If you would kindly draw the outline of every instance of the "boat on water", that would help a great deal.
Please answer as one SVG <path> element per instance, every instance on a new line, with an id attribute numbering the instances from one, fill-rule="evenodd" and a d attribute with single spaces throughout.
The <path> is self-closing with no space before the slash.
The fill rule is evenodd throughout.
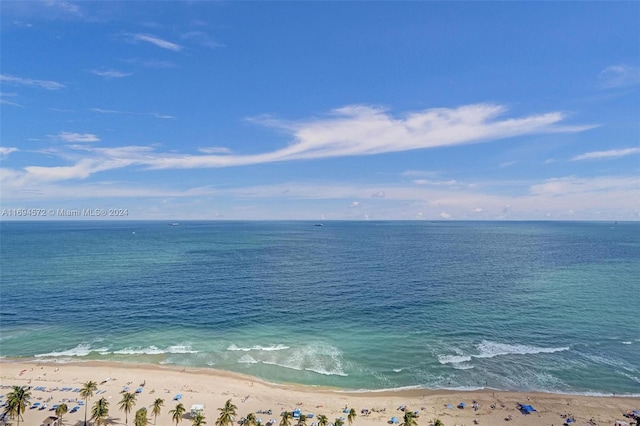
<path id="1" fill-rule="evenodd" d="M 313 225 L 319 227 L 323 226 L 323 224 L 321 223 L 317 223 Z"/>
<path id="2" fill-rule="evenodd" d="M 174 222 L 169 224 L 171 226 L 179 226 L 179 223 L 178 222 Z"/>

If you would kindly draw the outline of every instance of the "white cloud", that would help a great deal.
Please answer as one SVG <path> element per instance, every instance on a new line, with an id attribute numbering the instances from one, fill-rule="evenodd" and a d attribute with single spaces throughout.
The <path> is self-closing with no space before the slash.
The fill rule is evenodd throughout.
<path id="1" fill-rule="evenodd" d="M 95 70 L 91 70 L 92 73 L 99 76 L 103 77 L 107 79 L 118 78 L 126 77 L 132 75 L 131 73 L 126 73 L 119 71 L 111 69 L 109 70 L 97 70 L 93 69 Z"/>
<path id="2" fill-rule="evenodd" d="M 183 49 L 181 45 L 171 42 L 165 40 L 152 35 L 146 34 L 133 34 L 132 37 L 135 40 L 147 42 L 164 49 L 175 51 L 179 51 Z"/>
<path id="3" fill-rule="evenodd" d="M 500 164 L 501 169 L 502 168 L 505 168 L 513 165 L 517 163 L 517 161 L 507 161 L 509 162 L 504 162 Z"/>
<path id="4" fill-rule="evenodd" d="M 31 79 L 12 76 L 8 75 L 0 74 L 0 81 L 8 83 L 41 88 L 48 90 L 57 90 L 65 87 L 63 84 L 53 81 Z"/>
<path id="5" fill-rule="evenodd" d="M 459 182 L 455 180 L 437 181 L 425 179 L 417 179 L 412 182 L 420 186 L 421 185 L 444 186 L 451 186 L 459 184 Z"/>
<path id="6" fill-rule="evenodd" d="M 59 139 L 64 142 L 97 142 L 101 140 L 95 135 L 90 133 L 62 132 L 57 135 Z"/>
<path id="7" fill-rule="evenodd" d="M 12 93 L 0 92 L 0 104 L 4 104 L 13 106 L 22 107 L 24 107 L 22 105 L 12 100 L 6 99 L 9 98 L 17 97 L 17 93 Z"/>
<path id="8" fill-rule="evenodd" d="M 93 169 L 106 171 L 109 164 L 120 167 L 124 164 L 145 166 L 149 169 L 176 169 L 230 167 L 275 162 L 346 156 L 367 155 L 481 142 L 528 134 L 556 132 L 576 132 L 588 129 L 594 126 L 562 126 L 558 123 L 564 119 L 563 114 L 555 112 L 521 118 L 496 119 L 507 110 L 502 106 L 480 104 L 466 106 L 455 109 L 440 108 L 411 113 L 402 118 L 393 117 L 384 110 L 365 106 L 349 106 L 334 110 L 329 118 L 292 122 L 261 119 L 261 123 L 284 130 L 293 137 L 293 142 L 287 147 L 274 151 L 250 155 L 230 155 L 226 153 L 208 154 L 191 154 L 159 153 L 148 147 L 142 147 L 137 151 L 127 152 L 125 157 L 116 149 L 104 150 L 93 149 L 87 151 L 87 159 L 102 165 Z M 59 137 L 68 142 L 90 142 L 100 140 L 93 134 L 61 133 Z M 438 185 L 456 185 L 456 180 L 429 182 Z M 115 113 L 117 111 L 93 109 L 102 113 Z"/>
<path id="9" fill-rule="evenodd" d="M 164 114 L 139 112 L 121 111 L 117 110 L 113 110 L 98 108 L 90 108 L 90 111 L 97 112 L 103 114 L 113 114 L 136 115 L 149 115 L 161 119 L 175 119 L 175 117 L 170 115 Z"/>
<path id="10" fill-rule="evenodd" d="M 614 191 L 627 191 L 636 192 L 636 198 L 636 202 L 640 202 L 640 193 L 637 192 L 640 188 L 640 177 L 607 177 L 583 178 L 572 176 L 547 179 L 543 183 L 531 185 L 530 192 L 534 196 L 557 197 L 564 197 L 575 194 L 590 194 L 595 197 L 599 194 L 610 193 Z"/>
<path id="11" fill-rule="evenodd" d="M 570 160 L 575 161 L 595 159 L 604 159 L 617 158 L 621 157 L 640 153 L 640 148 L 625 148 L 623 149 L 618 149 L 603 151 L 596 151 L 583 154 L 575 156 Z"/>
<path id="12" fill-rule="evenodd" d="M 354 208 L 359 206 L 361 204 L 357 201 L 353 201 L 350 205 L 351 208 Z"/>
<path id="13" fill-rule="evenodd" d="M 0 146 L 0 158 L 5 158 L 11 153 L 19 151 L 19 149 L 14 147 L 4 147 Z"/>
<path id="14" fill-rule="evenodd" d="M 147 115 L 150 115 L 156 118 L 163 119 L 175 119 L 175 116 L 173 116 L 165 114 L 151 113 L 147 113 Z"/>
<path id="15" fill-rule="evenodd" d="M 384 198 L 386 195 L 384 191 L 378 191 L 372 194 L 371 195 L 372 198 Z"/>
<path id="16" fill-rule="evenodd" d="M 207 154 L 231 154 L 232 150 L 228 148 L 224 147 L 205 147 L 201 148 L 198 148 L 198 151 Z"/>
<path id="17" fill-rule="evenodd" d="M 610 88 L 631 87 L 640 85 L 640 67 L 636 67 L 625 65 L 615 65 L 606 67 L 599 75 L 601 88 Z"/>
<path id="18" fill-rule="evenodd" d="M 45 1 L 45 5 L 50 7 L 54 7 L 66 12 L 74 14 L 80 14 L 80 8 L 76 5 L 68 1 L 56 0 L 55 1 L 51 0 L 52 1 Z"/>
<path id="19" fill-rule="evenodd" d="M 181 35 L 181 39 L 186 40 L 190 40 L 200 45 L 213 49 L 217 48 L 224 47 L 224 45 L 219 43 L 214 40 L 207 34 L 201 31 L 192 31 Z"/>
<path id="20" fill-rule="evenodd" d="M 445 219 L 449 219 L 451 218 L 451 214 L 450 214 L 446 212 L 442 211 L 439 215 L 440 218 Z"/>

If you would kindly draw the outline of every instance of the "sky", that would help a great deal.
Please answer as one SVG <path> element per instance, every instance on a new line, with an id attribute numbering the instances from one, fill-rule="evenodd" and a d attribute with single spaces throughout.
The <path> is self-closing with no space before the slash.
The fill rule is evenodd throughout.
<path id="1" fill-rule="evenodd" d="M 283 2 L 1 1 L 0 6 L 0 219 L 68 219 L 67 212 L 80 211 L 84 219 L 236 220 L 640 220 L 640 2 Z"/>

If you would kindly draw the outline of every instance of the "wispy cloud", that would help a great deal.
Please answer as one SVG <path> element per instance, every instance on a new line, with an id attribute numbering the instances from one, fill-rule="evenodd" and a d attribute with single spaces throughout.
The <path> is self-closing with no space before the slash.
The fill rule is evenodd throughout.
<path id="1" fill-rule="evenodd" d="M 159 119 L 174 119 L 177 117 L 171 115 L 155 113 L 151 112 L 150 113 L 125 111 L 113 110 L 98 108 L 91 108 L 90 111 L 97 112 L 103 114 L 113 114 L 136 115 L 149 115 Z"/>
<path id="2" fill-rule="evenodd" d="M 179 51 L 183 49 L 183 46 L 160 38 L 149 34 L 132 34 L 131 36 L 134 40 L 146 42 L 150 43 L 158 47 L 169 50 L 175 51 Z"/>
<path id="3" fill-rule="evenodd" d="M 219 43 L 214 40 L 207 34 L 201 31 L 192 31 L 181 35 L 181 39 L 185 40 L 189 40 L 199 45 L 213 49 L 224 47 L 224 45 Z"/>
<path id="4" fill-rule="evenodd" d="M 63 132 L 60 132 L 57 136 L 61 141 L 66 142 L 74 143 L 97 142 L 101 140 L 94 134 L 88 133 Z"/>
<path id="5" fill-rule="evenodd" d="M 224 147 L 204 147 L 202 148 L 198 148 L 198 151 L 202 153 L 209 154 L 231 154 L 232 150 L 228 148 Z"/>
<path id="6" fill-rule="evenodd" d="M 607 89 L 614 88 L 631 87 L 640 85 L 640 67 L 637 67 L 625 65 L 615 65 L 606 67 L 599 75 L 600 85 L 603 88 Z"/>
<path id="7" fill-rule="evenodd" d="M 92 73 L 99 76 L 103 77 L 107 79 L 119 78 L 126 77 L 132 75 L 131 73 L 127 73 L 111 69 L 109 70 L 94 70 L 96 69 L 89 71 Z"/>
<path id="8" fill-rule="evenodd" d="M 636 195 L 640 195 L 640 177 L 607 177 L 607 176 L 591 178 L 586 178 L 574 176 L 569 176 L 565 177 L 548 179 L 542 183 L 532 185 L 530 189 L 530 193 L 536 196 L 559 197 L 565 197 L 577 194 L 590 194 L 595 197 L 597 194 L 610 196 L 617 191 L 631 191 L 636 193 Z"/>
<path id="9" fill-rule="evenodd" d="M 16 93 L 10 93 L 0 92 L 0 104 L 4 104 L 18 107 L 22 107 L 24 106 L 8 98 L 18 97 Z"/>
<path id="10" fill-rule="evenodd" d="M 19 151 L 18 148 L 12 147 L 0 147 L 0 158 L 5 158 L 11 153 Z"/>
<path id="11" fill-rule="evenodd" d="M 507 161 L 509 162 L 504 162 L 499 165 L 502 169 L 503 168 L 509 167 L 515 164 L 517 164 L 517 161 Z"/>
<path id="12" fill-rule="evenodd" d="M 62 84 L 54 81 L 40 80 L 25 78 L 18 77 L 2 74 L 0 74 L 0 81 L 5 82 L 10 84 L 14 84 L 42 88 L 48 90 L 56 90 L 66 87 Z"/>
<path id="13" fill-rule="evenodd" d="M 126 63 L 139 64 L 145 67 L 152 68 L 162 69 L 169 68 L 174 68 L 177 66 L 175 63 L 168 61 L 153 59 L 129 58 L 121 60 Z"/>
<path id="14" fill-rule="evenodd" d="M 412 182 L 420 186 L 421 185 L 444 186 L 450 186 L 457 185 L 460 183 L 459 182 L 455 180 L 437 181 L 426 179 L 417 179 Z"/>
<path id="15" fill-rule="evenodd" d="M 634 148 L 630 148 L 618 149 L 603 151 L 598 151 L 590 152 L 583 154 L 575 156 L 570 160 L 574 161 L 586 160 L 599 159 L 609 159 L 622 157 L 636 154 L 640 154 L 640 148 L 636 147 Z"/>
<path id="16" fill-rule="evenodd" d="M 68 1 L 56 0 L 44 1 L 46 6 L 56 8 L 62 11 L 73 14 L 80 14 L 80 7 L 73 3 Z"/>
<path id="17" fill-rule="evenodd" d="M 224 153 L 206 154 L 184 154 L 156 152 L 152 147 L 130 147 L 126 150 L 91 147 L 85 150 L 89 163 L 83 163 L 87 170 L 100 171 L 112 167 L 141 166 L 151 169 L 181 169 L 227 167 L 276 162 L 347 156 L 368 155 L 482 142 L 528 134 L 581 131 L 594 127 L 590 125 L 566 126 L 558 124 L 565 118 L 562 113 L 555 112 L 519 118 L 496 119 L 507 110 L 502 106 L 480 104 L 451 109 L 445 108 L 433 109 L 409 114 L 404 117 L 396 118 L 384 110 L 363 106 L 349 106 L 333 111 L 331 117 L 297 122 L 287 122 L 264 118 L 255 121 L 265 125 L 281 129 L 294 139 L 288 147 L 274 151 L 249 155 L 241 155 Z M 69 138 L 86 143 L 97 136 L 91 134 L 70 134 Z M 109 110 L 97 110 L 103 113 L 117 113 Z M 72 176 L 63 172 L 60 176 Z"/>

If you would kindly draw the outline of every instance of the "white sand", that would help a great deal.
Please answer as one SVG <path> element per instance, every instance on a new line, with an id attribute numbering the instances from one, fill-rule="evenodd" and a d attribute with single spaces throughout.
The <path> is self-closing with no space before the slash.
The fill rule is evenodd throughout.
<path id="1" fill-rule="evenodd" d="M 355 408 L 358 414 L 353 426 L 387 425 L 390 418 L 395 415 L 402 422 L 402 412 L 397 409 L 402 404 L 412 411 L 419 411 L 418 426 L 427 426 L 437 417 L 447 426 L 480 424 L 485 425 L 560 425 L 565 422 L 561 415 L 570 414 L 576 421 L 576 425 L 586 425 L 592 419 L 599 425 L 613 425 L 616 420 L 626 420 L 621 415 L 629 410 L 640 408 L 640 398 L 595 397 L 534 393 L 477 391 L 461 392 L 416 390 L 385 392 L 348 393 L 333 389 L 298 385 L 282 385 L 267 383 L 255 378 L 209 369 L 183 369 L 172 367 L 95 362 L 60 363 L 14 362 L 6 359 L 0 362 L 0 382 L 4 387 L 0 394 L 6 394 L 12 385 L 45 386 L 47 391 L 31 390 L 32 402 L 39 401 L 50 406 L 66 399 L 80 400 L 79 393 L 59 391 L 63 387 L 79 388 L 89 380 L 97 382 L 100 393 L 89 401 L 89 411 L 98 398 L 105 397 L 109 403 L 109 424 L 125 425 L 125 415 L 118 407 L 122 389 L 127 385 L 133 393 L 141 384 L 145 383 L 143 392 L 137 395 L 137 402 L 129 417 L 129 425 L 133 424 L 134 412 L 141 407 L 150 407 L 156 398 L 164 398 L 164 407 L 157 419 L 157 425 L 173 425 L 168 411 L 176 407 L 175 394 L 182 394 L 181 402 L 188 412 L 192 404 L 204 403 L 207 425 L 214 425 L 219 413 L 218 409 L 230 398 L 238 408 L 238 418 L 253 412 L 272 410 L 273 415 L 257 414 L 264 424 L 271 419 L 281 422 L 280 412 L 291 411 L 297 407 L 304 413 L 314 413 L 315 417 L 306 421 L 309 426 L 323 413 L 332 422 L 339 417 L 348 417 L 343 412 L 344 407 Z M 38 426 L 53 412 L 28 408 L 20 425 Z M 64 415 L 64 425 L 80 426 L 84 417 L 84 406 L 78 412 Z M 521 414 L 516 407 L 517 402 L 533 405 L 538 411 L 530 415 Z M 459 402 L 466 402 L 467 409 L 446 409 L 446 404 L 457 406 Z M 366 417 L 360 414 L 362 409 L 376 410 Z M 192 424 L 187 413 L 180 425 Z M 471 408 L 474 400 L 481 405 L 477 411 Z M 66 402 L 70 410 L 77 403 Z M 512 421 L 504 421 L 510 414 Z M 150 415 L 150 425 L 155 420 Z M 109 382 L 100 384 L 109 377 Z"/>

